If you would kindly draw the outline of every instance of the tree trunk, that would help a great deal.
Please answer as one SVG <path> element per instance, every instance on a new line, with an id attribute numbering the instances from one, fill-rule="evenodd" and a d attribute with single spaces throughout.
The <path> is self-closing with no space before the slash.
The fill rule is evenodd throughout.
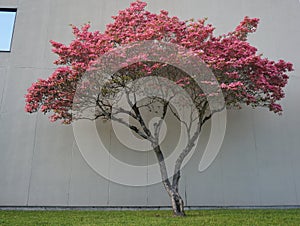
<path id="1" fill-rule="evenodd" d="M 171 200 L 172 207 L 174 215 L 174 216 L 181 217 L 185 216 L 184 209 L 184 204 L 183 200 L 179 194 L 178 189 L 178 185 L 180 177 L 180 171 L 177 172 L 174 176 L 173 180 L 173 184 L 172 186 L 168 178 L 168 175 L 165 163 L 163 154 L 161 151 L 160 146 L 155 144 L 154 142 L 153 146 L 159 163 L 161 176 L 162 178 L 162 182 Z"/>
<path id="2" fill-rule="evenodd" d="M 183 200 L 179 194 L 178 192 L 172 191 L 170 198 L 171 198 L 171 202 L 174 216 L 179 217 L 184 217 L 185 215 L 184 208 L 184 204 Z"/>

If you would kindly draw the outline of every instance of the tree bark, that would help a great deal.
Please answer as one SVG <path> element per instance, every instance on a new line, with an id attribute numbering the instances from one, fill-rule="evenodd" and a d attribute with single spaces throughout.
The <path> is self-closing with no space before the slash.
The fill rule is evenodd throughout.
<path id="1" fill-rule="evenodd" d="M 152 145 L 154 146 L 154 150 L 156 154 L 159 163 L 162 180 L 163 185 L 169 196 L 171 200 L 171 203 L 174 216 L 178 217 L 182 217 L 185 216 L 184 207 L 184 202 L 180 195 L 178 191 L 178 187 L 179 177 L 181 177 L 177 175 L 178 177 L 175 183 L 171 185 L 170 181 L 169 180 L 167 171 L 164 159 L 164 156 L 161 150 L 159 145 L 156 146 Z M 180 175 L 180 172 L 177 173 Z"/>
<path id="2" fill-rule="evenodd" d="M 184 202 L 182 198 L 181 197 L 178 192 L 174 191 L 172 191 L 172 193 L 170 197 L 171 198 L 171 202 L 174 216 L 179 217 L 183 217 L 185 216 L 184 207 Z"/>

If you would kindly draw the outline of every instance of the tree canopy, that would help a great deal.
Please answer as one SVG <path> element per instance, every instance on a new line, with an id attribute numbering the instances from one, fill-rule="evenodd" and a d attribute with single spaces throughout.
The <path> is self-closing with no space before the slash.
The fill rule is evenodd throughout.
<path id="1" fill-rule="evenodd" d="M 40 110 L 45 113 L 51 113 L 51 121 L 61 120 L 65 123 L 71 123 L 72 119 L 71 110 L 77 83 L 98 57 L 116 48 L 126 44 L 146 40 L 156 40 L 180 45 L 192 51 L 200 57 L 213 72 L 219 83 L 225 98 L 227 106 L 239 106 L 244 103 L 255 107 L 259 106 L 266 107 L 277 114 L 282 111 L 279 101 L 284 97 L 283 87 L 287 84 L 288 78 L 287 72 L 292 70 L 292 64 L 283 60 L 276 62 L 263 57 L 256 49 L 247 42 L 247 35 L 256 31 L 260 19 L 246 17 L 233 31 L 216 37 L 213 32 L 215 28 L 210 24 L 206 24 L 206 19 L 181 21 L 177 16 L 170 17 L 167 11 L 162 10 L 158 15 L 145 10 L 146 3 L 138 1 L 132 3 L 129 8 L 119 11 L 118 15 L 112 17 L 114 23 L 108 24 L 104 32 L 97 31 L 91 32 L 89 23 L 79 28 L 72 25 L 74 40 L 68 45 L 52 41 L 53 51 L 59 58 L 53 63 L 59 66 L 48 79 L 40 79 L 29 88 L 26 97 L 26 111 L 31 113 Z M 143 73 L 152 74 L 148 72 L 163 66 L 161 64 L 145 64 L 140 69 Z M 187 79 L 180 77 L 177 82 L 186 84 Z"/>

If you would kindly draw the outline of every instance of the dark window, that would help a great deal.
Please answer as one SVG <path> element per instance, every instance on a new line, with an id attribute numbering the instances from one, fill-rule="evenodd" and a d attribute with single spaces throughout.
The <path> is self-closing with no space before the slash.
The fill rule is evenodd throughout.
<path id="1" fill-rule="evenodd" d="M 11 45 L 14 27 L 16 14 L 17 9 L 1 8 L 0 9 L 0 51 L 5 51 L 9 52 L 11 48 Z"/>

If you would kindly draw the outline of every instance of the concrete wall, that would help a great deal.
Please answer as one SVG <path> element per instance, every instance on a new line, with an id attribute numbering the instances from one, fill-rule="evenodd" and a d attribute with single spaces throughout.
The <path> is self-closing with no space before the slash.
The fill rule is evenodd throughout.
<path id="1" fill-rule="evenodd" d="M 24 112 L 24 95 L 28 87 L 39 77 L 46 78 L 54 69 L 52 62 L 55 58 L 48 41 L 52 39 L 57 41 L 68 42 L 72 39 L 71 29 L 68 25 L 72 23 L 78 25 L 91 21 L 93 29 L 103 29 L 117 11 L 128 6 L 130 1 L 104 0 L 0 0 L 0 7 L 14 7 L 18 8 L 11 53 L 0 52 L 0 206 L 169 206 L 169 200 L 161 184 L 144 187 L 130 187 L 117 184 L 105 179 L 94 172 L 84 160 L 79 151 L 73 136 L 72 127 L 49 122 L 46 115 L 38 114 L 29 115 Z M 148 10 L 156 12 L 163 8 L 183 19 L 208 17 L 210 22 L 216 26 L 218 33 L 230 31 L 240 22 L 245 15 L 261 18 L 259 30 L 250 38 L 250 42 L 271 59 L 276 60 L 280 58 L 293 62 L 295 67 L 286 90 L 286 98 L 282 102 L 284 113 L 280 118 L 264 109 L 253 110 L 248 108 L 237 111 L 229 111 L 227 132 L 221 150 L 215 161 L 206 171 L 199 173 L 197 169 L 201 155 L 197 152 L 184 169 L 181 185 L 181 190 L 188 206 L 208 206 L 245 205 L 249 206 L 278 205 L 300 205 L 300 117 L 299 95 L 300 79 L 300 63 L 299 59 L 300 47 L 300 2 L 296 0 L 251 0 L 188 0 L 184 1 L 174 0 L 148 0 Z"/>

